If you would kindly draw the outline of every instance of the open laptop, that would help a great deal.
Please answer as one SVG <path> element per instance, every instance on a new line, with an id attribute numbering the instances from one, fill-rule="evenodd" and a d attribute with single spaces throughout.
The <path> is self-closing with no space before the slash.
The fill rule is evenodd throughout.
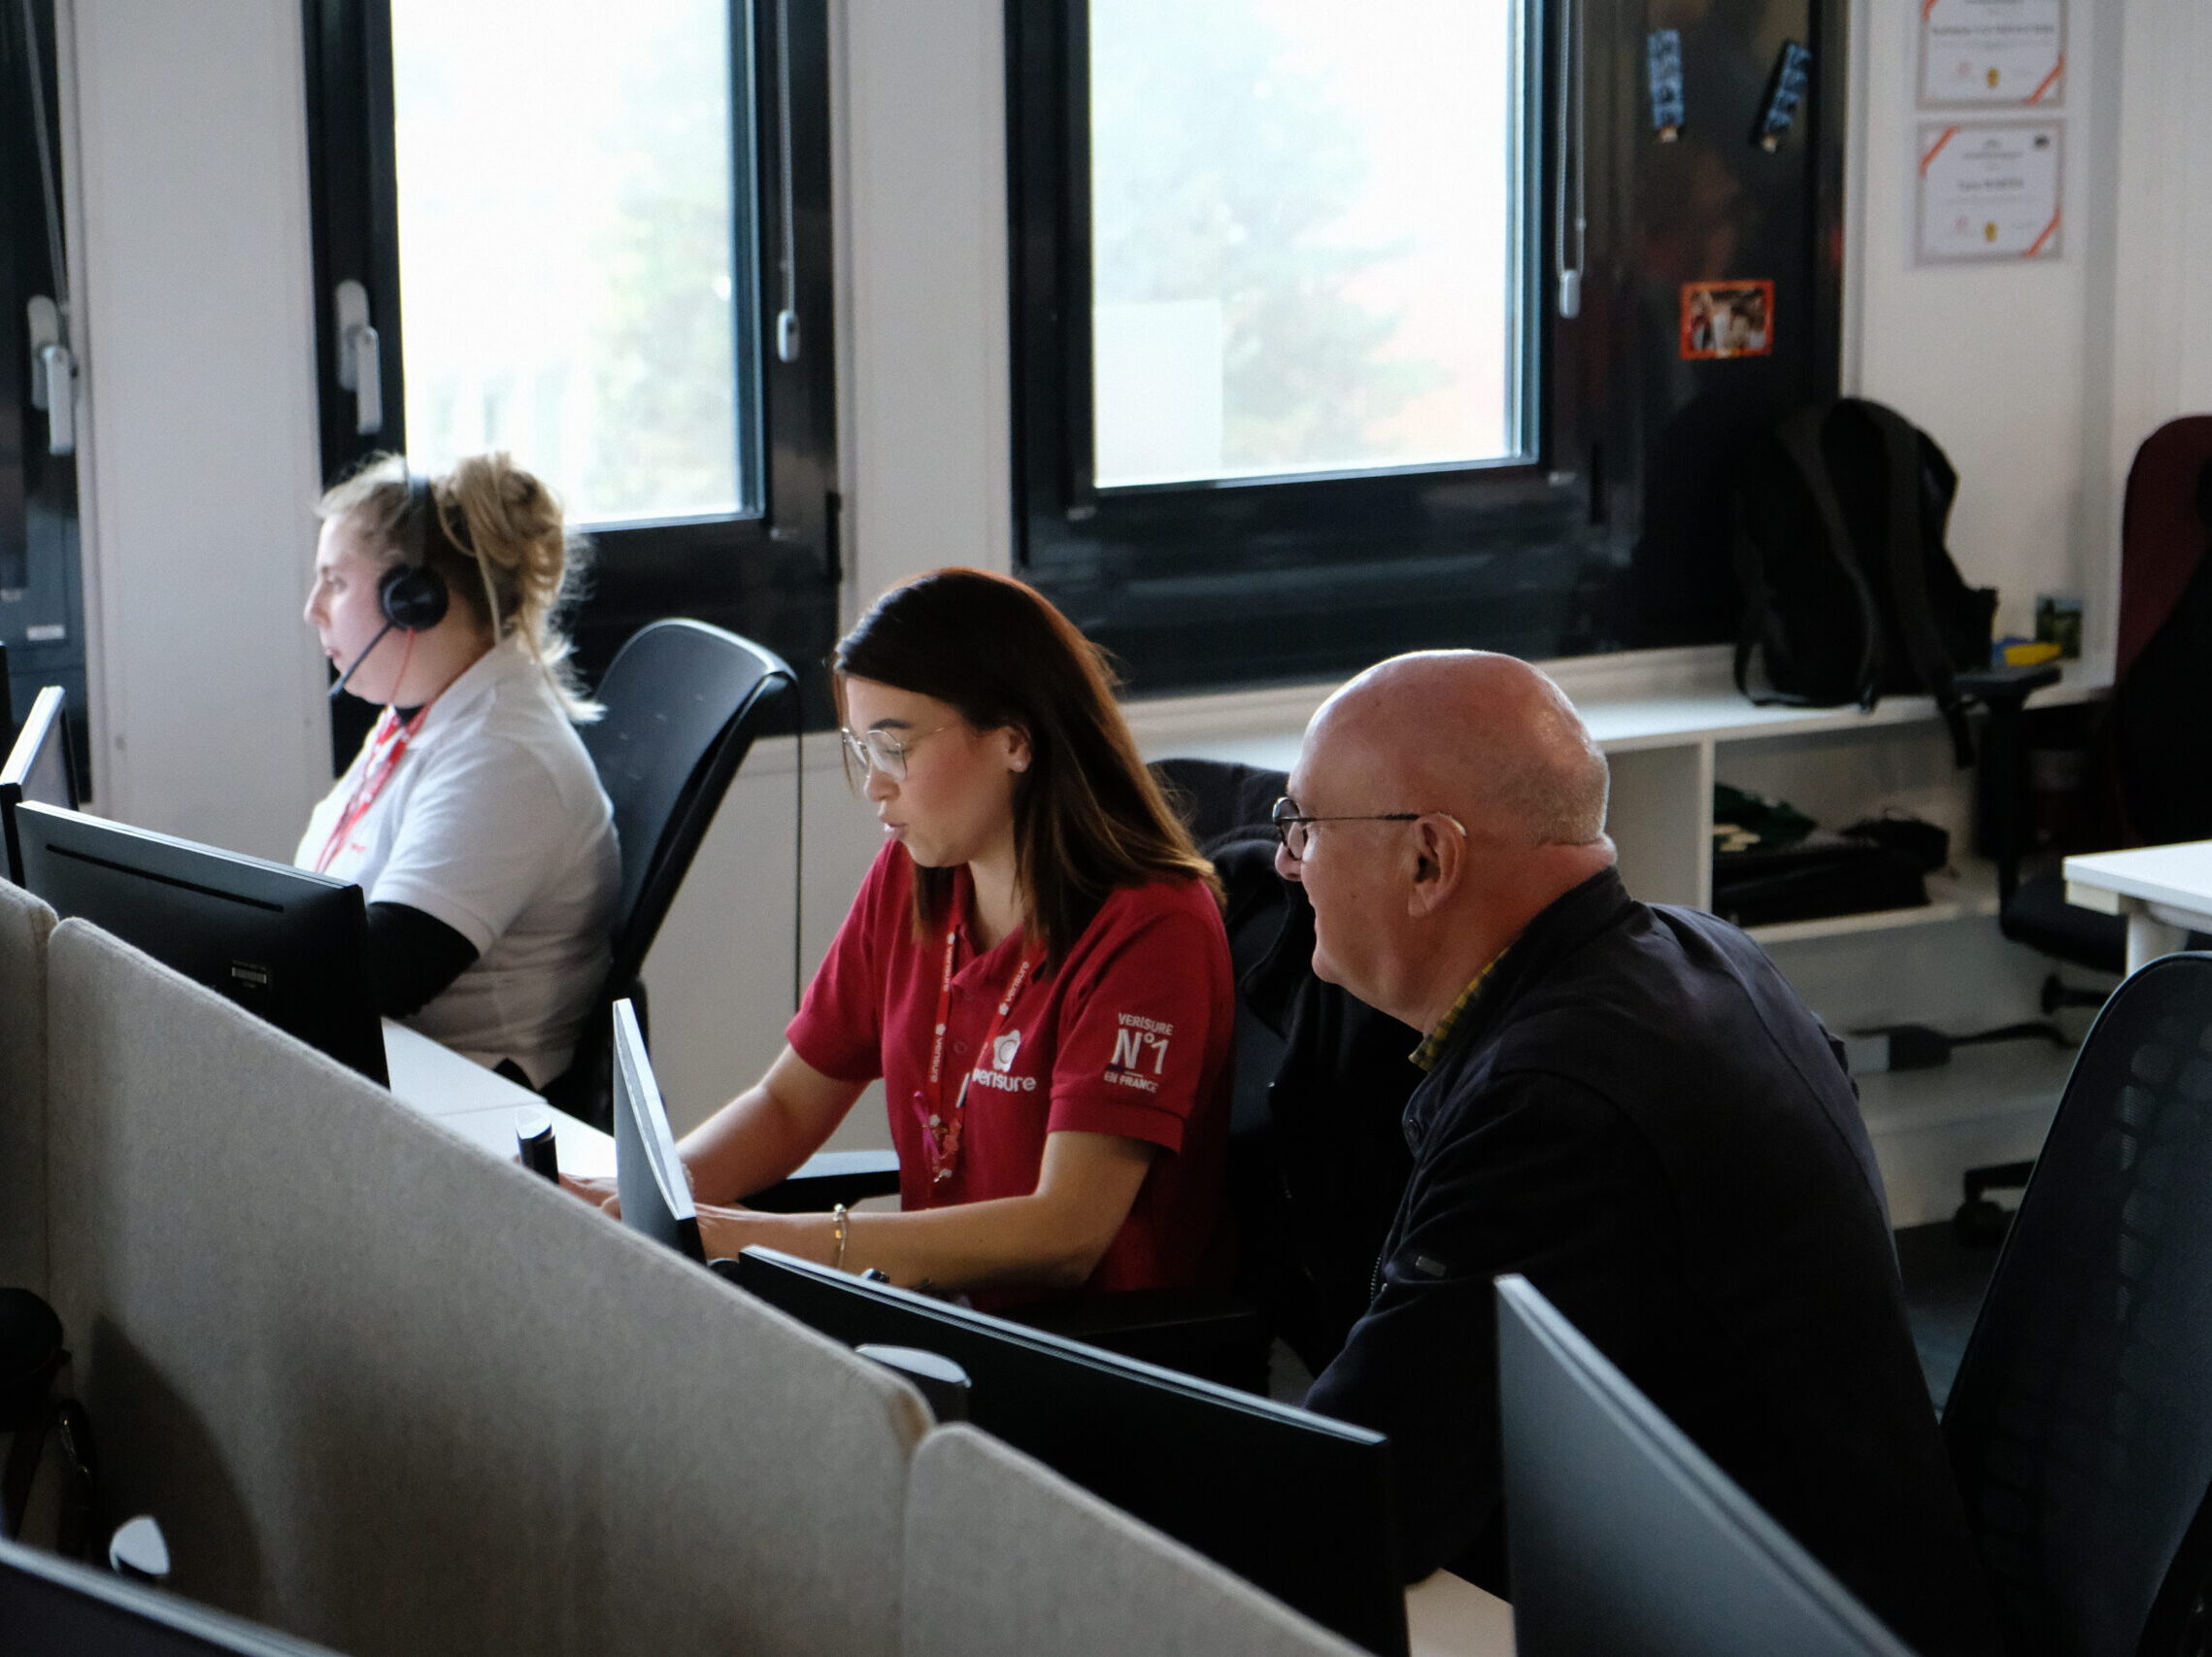
<path id="1" fill-rule="evenodd" d="M 613 1003 L 613 1109 L 618 1189 L 623 1223 L 703 1264 L 705 1259 L 694 1204 L 632 1003 L 627 998 Z"/>

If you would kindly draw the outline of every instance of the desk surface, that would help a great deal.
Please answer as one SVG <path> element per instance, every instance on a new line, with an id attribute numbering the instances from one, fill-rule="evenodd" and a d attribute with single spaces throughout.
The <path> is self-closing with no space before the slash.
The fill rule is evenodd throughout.
<path id="1" fill-rule="evenodd" d="M 2113 900 L 2085 904 L 2117 914 L 2122 909 L 2118 899 L 2128 898 L 2195 912 L 2212 911 L 2212 840 L 2071 856 L 2063 861 L 2062 871 L 2070 901 L 2082 901 L 2076 894 Z"/>
<path id="2" fill-rule="evenodd" d="M 526 1107 L 542 1111 L 553 1120 L 559 1167 L 570 1174 L 611 1176 L 615 1173 L 613 1137 L 552 1107 L 539 1096 L 403 1026 L 387 1020 L 384 1024 L 387 1066 L 393 1098 L 490 1154 L 509 1160 L 517 1154 L 516 1112 Z"/>
<path id="3" fill-rule="evenodd" d="M 1410 1657 L 1513 1657 L 1515 1648 L 1511 1605 L 1448 1572 L 1440 1571 L 1406 1591 Z"/>

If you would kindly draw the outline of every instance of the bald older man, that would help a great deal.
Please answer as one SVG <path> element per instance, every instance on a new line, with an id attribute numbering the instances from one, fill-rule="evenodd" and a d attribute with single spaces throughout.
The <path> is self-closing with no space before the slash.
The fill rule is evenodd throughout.
<path id="1" fill-rule="evenodd" d="M 1308 1396 L 1314 1409 L 1387 1432 L 1394 1443 L 1408 1579 L 1442 1566 L 1505 1592 L 1492 1278 L 1524 1272 L 1741 1485 L 1922 1654 L 1994 1651 L 1977 1566 L 1907 1328 L 1879 1176 L 1837 1049 L 1755 943 L 1713 916 L 1633 900 L 1620 882 L 1604 828 L 1608 767 L 1573 709 L 1549 679 L 1516 659 L 1480 653 L 1431 653 L 1387 660 L 1342 689 L 1312 721 L 1279 816 L 1279 872 L 1304 885 L 1316 916 L 1315 972 L 1422 1032 L 1415 1062 L 1427 1071 L 1403 1117 L 1415 1167 L 1377 1266 L 1370 1307 Z"/>

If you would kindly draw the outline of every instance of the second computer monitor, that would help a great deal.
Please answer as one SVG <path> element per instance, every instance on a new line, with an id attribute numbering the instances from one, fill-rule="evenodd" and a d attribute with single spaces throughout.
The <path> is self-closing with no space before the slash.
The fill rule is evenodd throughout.
<path id="1" fill-rule="evenodd" d="M 50 686 L 41 690 L 0 766 L 0 834 L 5 834 L 8 878 L 20 885 L 24 877 L 15 812 L 19 803 L 27 801 L 74 809 L 80 798 L 73 768 L 63 689 Z"/>
<path id="2" fill-rule="evenodd" d="M 144 1585 L 0 1538 L 0 1648 L 13 1657 L 335 1657 L 325 1649 L 219 1613 Z"/>
<path id="3" fill-rule="evenodd" d="M 631 1001 L 621 998 L 613 1007 L 613 1101 L 618 1191 L 624 1223 L 698 1262 L 705 1260 L 694 1204 Z"/>
<path id="4" fill-rule="evenodd" d="M 88 921 L 381 1084 L 387 1083 L 383 1032 L 368 976 L 365 904 L 360 887 L 323 876 L 26 800 L 16 809 L 26 886 L 61 915 Z"/>
<path id="5" fill-rule="evenodd" d="M 1911 1657 L 1911 1652 L 1684 1435 L 1525 1278 L 1497 1279 L 1505 1502 L 1518 1657 Z"/>
<path id="6" fill-rule="evenodd" d="M 930 1298 L 756 1247 L 715 1267 L 746 1289 L 839 1341 L 918 1348 L 956 1363 L 969 1376 L 968 1420 L 1098 1496 L 1236 1572 L 1315 1620 L 1384 1657 L 1403 1657 L 1407 1637 L 1386 1440 L 1381 1435 Z"/>

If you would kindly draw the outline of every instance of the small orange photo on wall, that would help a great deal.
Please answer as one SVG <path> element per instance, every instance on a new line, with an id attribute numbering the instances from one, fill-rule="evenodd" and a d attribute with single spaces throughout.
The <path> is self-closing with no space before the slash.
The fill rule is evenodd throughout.
<path id="1" fill-rule="evenodd" d="M 1761 355 L 1771 354 L 1775 323 L 1774 282 L 1765 280 L 1735 280 L 1688 283 L 1681 287 L 1680 355 L 1688 360 Z"/>

